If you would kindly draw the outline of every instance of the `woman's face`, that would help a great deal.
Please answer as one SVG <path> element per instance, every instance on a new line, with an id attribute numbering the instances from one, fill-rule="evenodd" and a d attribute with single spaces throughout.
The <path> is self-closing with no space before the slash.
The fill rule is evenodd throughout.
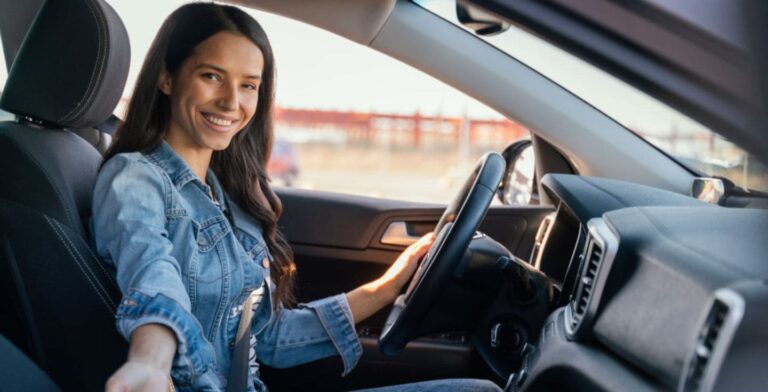
<path id="1" fill-rule="evenodd" d="M 199 44 L 174 76 L 165 71 L 161 75 L 159 83 L 160 90 L 169 97 L 171 109 L 171 121 L 166 133 L 166 141 L 180 153 L 191 153 L 198 156 L 209 156 L 211 152 L 226 149 L 233 137 L 246 126 L 255 113 L 258 102 L 258 94 L 264 62 L 263 54 L 255 44 L 243 35 L 232 32 L 219 32 Z"/>

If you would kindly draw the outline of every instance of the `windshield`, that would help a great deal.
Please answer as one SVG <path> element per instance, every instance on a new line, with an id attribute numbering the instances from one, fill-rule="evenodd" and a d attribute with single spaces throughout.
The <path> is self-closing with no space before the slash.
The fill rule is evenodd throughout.
<path id="1" fill-rule="evenodd" d="M 725 177 L 742 188 L 768 192 L 768 168 L 740 148 L 703 125 L 602 70 L 513 25 L 508 31 L 494 36 L 484 36 L 480 38 L 539 72 L 581 98 L 693 171 L 705 176 Z M 460 27 L 464 28 L 457 20 L 454 2 L 439 0 L 417 0 L 416 3 Z"/>

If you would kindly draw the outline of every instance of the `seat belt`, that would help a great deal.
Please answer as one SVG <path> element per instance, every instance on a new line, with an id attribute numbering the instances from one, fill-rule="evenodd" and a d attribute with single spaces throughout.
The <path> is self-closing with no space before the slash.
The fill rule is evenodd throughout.
<path id="1" fill-rule="evenodd" d="M 254 295 L 250 294 L 244 301 L 238 328 L 230 365 L 230 370 L 226 392 L 243 392 L 247 390 L 247 384 L 249 368 L 249 362 L 248 364 L 250 345 L 250 327 L 253 314 Z"/>

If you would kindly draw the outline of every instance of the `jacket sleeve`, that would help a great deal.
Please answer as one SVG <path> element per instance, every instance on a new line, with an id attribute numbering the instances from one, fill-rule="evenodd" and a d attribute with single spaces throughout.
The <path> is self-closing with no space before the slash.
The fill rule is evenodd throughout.
<path id="1" fill-rule="evenodd" d="M 97 251 L 107 262 L 116 265 L 117 281 L 123 296 L 117 311 L 116 322 L 119 332 L 129 341 L 132 332 L 140 326 L 151 323 L 161 324 L 171 329 L 177 338 L 177 347 L 172 370 L 172 378 L 181 385 L 192 384 L 198 375 L 205 373 L 215 361 L 214 349 L 205 337 L 200 323 L 191 313 L 190 299 L 182 282 L 180 264 L 172 255 L 173 246 L 166 230 L 166 198 L 170 197 L 170 184 L 155 167 L 148 162 L 125 155 L 116 155 L 104 165 L 96 181 L 93 197 L 92 234 Z"/>
<path id="2" fill-rule="evenodd" d="M 294 366 L 334 355 L 340 355 L 344 365 L 343 376 L 347 375 L 356 365 L 363 351 L 355 330 L 353 317 L 345 294 L 334 296 L 300 305 L 293 309 L 280 309 L 269 323 L 256 334 L 257 343 L 256 348 L 258 358 L 264 364 L 278 368 Z"/>

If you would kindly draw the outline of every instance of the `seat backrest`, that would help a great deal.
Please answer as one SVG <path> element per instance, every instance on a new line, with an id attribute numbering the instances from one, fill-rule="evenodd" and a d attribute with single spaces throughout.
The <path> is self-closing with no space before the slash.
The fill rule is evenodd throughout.
<path id="1" fill-rule="evenodd" d="M 0 290 L 0 332 L 20 348 L 64 390 L 103 390 L 107 378 L 126 358 L 127 344 L 115 330 L 114 311 L 120 298 L 113 272 L 108 270 L 91 249 L 86 223 L 90 213 L 91 192 L 102 158 L 95 148 L 67 129 L 93 128 L 108 118 L 121 96 L 128 72 L 130 53 L 127 32 L 114 10 L 102 0 L 48 0 L 40 9 L 11 67 L 0 103 L 1 108 L 18 116 L 18 121 L 0 123 Z"/>
<path id="2" fill-rule="evenodd" d="M 30 391 L 43 392 L 59 392 L 61 391 L 50 378 L 23 353 L 4 337 L 0 335 L 0 383 L 4 392 L 26 392 Z"/>

